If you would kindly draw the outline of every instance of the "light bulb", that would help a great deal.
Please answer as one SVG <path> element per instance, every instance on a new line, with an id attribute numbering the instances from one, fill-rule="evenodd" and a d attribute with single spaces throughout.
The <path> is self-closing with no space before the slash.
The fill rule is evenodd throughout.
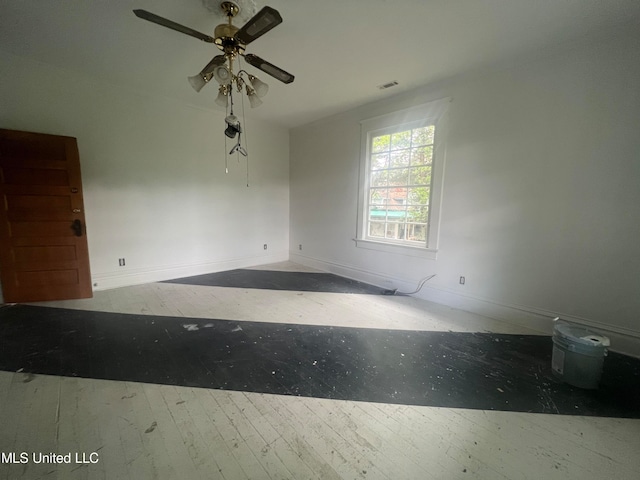
<path id="1" fill-rule="evenodd" d="M 222 65 L 215 68 L 213 72 L 214 77 L 219 84 L 224 85 L 231 83 L 232 79 L 231 73 L 226 66 Z"/>

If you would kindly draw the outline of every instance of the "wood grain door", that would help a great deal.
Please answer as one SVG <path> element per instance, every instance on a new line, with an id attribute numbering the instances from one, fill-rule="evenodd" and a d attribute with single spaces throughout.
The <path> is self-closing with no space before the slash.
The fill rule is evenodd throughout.
<path id="1" fill-rule="evenodd" d="M 85 223 L 79 156 L 75 138 L 0 129 L 0 248 L 0 273 L 4 299 L 7 303 L 92 297 L 92 293 Z"/>

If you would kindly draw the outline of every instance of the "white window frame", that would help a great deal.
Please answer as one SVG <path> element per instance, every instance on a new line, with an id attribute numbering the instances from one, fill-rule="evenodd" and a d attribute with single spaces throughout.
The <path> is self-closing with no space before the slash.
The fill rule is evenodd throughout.
<path id="1" fill-rule="evenodd" d="M 385 252 L 436 259 L 438 249 L 440 222 L 445 164 L 445 147 L 447 128 L 447 112 L 451 99 L 445 98 L 417 106 L 361 121 L 361 150 L 358 203 L 358 218 L 355 242 L 357 247 Z M 435 125 L 434 149 L 432 163 L 432 182 L 430 194 L 429 215 L 425 245 L 413 245 L 395 240 L 375 239 L 367 236 L 367 206 L 368 202 L 371 147 L 373 137 L 388 133 L 401 131 L 428 125 Z"/>

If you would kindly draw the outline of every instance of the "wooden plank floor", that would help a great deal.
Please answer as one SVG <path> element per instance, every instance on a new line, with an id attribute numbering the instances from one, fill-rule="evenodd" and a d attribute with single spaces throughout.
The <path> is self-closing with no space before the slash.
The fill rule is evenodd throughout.
<path id="1" fill-rule="evenodd" d="M 27 374 L 19 372 L 0 372 L 0 479 L 26 478 L 67 479 L 409 479 L 637 479 L 640 471 L 640 420 L 408 406 L 285 396 L 136 383 Z M 168 284 L 152 284 L 98 292 L 94 299 L 38 305 L 117 312 L 243 320 L 407 329 L 533 333 L 525 329 L 410 298 L 288 292 L 270 292 Z M 71 464 L 34 463 L 32 455 L 71 453 Z M 29 456 L 28 463 L 7 463 L 12 451 L 19 462 L 22 451 Z M 97 463 L 75 463 L 75 453 L 88 459 L 98 459 Z M 296 265 L 284 264 L 275 268 L 296 269 Z"/>
<path id="2" fill-rule="evenodd" d="M 282 396 L 134 383 L 0 372 L 2 392 L 0 452 L 72 454 L 71 464 L 24 463 L 0 465 L 0 478 L 97 479 L 187 478 L 192 479 L 452 479 L 461 478 L 503 479 L 532 478 L 559 479 L 636 479 L 640 466 L 640 420 L 633 420 L 405 406 Z M 75 463 L 75 453 L 97 460 L 96 464 Z"/>

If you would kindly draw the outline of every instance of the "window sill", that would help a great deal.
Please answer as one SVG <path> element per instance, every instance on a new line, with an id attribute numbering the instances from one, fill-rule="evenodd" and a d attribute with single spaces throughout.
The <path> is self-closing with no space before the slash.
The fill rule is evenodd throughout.
<path id="1" fill-rule="evenodd" d="M 430 249 L 422 247 L 414 247 L 412 246 L 395 244 L 363 239 L 354 239 L 357 248 L 361 248 L 389 253 L 398 254 L 402 255 L 435 260 L 437 257 L 437 249 Z"/>

